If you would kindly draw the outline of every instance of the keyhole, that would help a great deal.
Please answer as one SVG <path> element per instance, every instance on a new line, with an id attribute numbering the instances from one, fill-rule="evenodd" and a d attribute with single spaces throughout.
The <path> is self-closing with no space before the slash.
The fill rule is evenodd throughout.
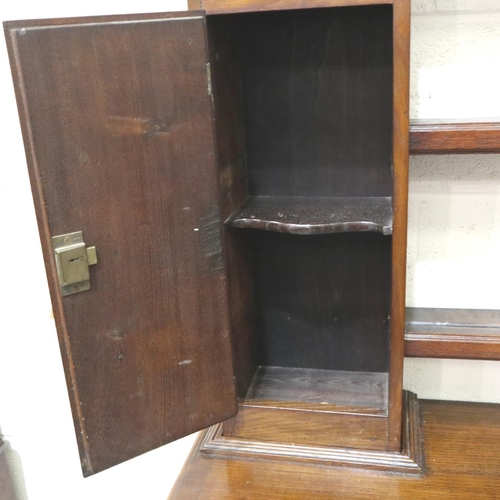
<path id="1" fill-rule="evenodd" d="M 83 260 L 83 256 L 81 256 L 70 260 L 69 262 L 70 264 L 75 263 L 76 263 Z"/>

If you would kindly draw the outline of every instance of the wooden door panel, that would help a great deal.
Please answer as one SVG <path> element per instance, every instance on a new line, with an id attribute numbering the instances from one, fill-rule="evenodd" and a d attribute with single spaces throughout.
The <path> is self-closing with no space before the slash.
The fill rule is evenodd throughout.
<path id="1" fill-rule="evenodd" d="M 231 361 L 225 277 L 222 256 L 211 99 L 208 92 L 205 20 L 201 13 L 186 13 L 9 23 L 5 26 L 49 282 L 78 439 L 84 475 L 89 475 L 232 416 L 237 412 Z M 56 272 L 51 236 L 82 230 L 86 243 L 97 247 L 98 264 L 90 268 L 91 290 L 62 297 Z"/>

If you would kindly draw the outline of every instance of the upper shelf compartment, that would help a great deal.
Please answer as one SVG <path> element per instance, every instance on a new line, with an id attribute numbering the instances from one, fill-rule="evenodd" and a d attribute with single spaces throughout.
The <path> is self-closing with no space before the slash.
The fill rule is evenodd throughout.
<path id="1" fill-rule="evenodd" d="M 357 232 L 364 231 L 379 232 L 385 235 L 392 234 L 393 217 L 392 212 L 392 197 L 323 197 L 267 196 L 250 196 L 226 221 L 226 225 L 237 228 L 250 228 L 294 234 L 322 234 L 344 232 Z"/>

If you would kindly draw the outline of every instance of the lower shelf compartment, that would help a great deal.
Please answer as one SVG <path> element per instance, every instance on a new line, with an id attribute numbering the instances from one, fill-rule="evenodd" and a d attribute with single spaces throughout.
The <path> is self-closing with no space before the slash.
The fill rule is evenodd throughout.
<path id="1" fill-rule="evenodd" d="M 301 368 L 259 366 L 257 370 L 251 385 L 245 398 L 241 403 L 246 406 L 259 406 L 347 413 L 387 416 L 388 400 L 388 373 L 362 372 Z"/>
<path id="2" fill-rule="evenodd" d="M 238 438 L 298 445 L 337 446 L 355 449 L 385 450 L 387 446 L 388 404 L 388 373 L 340 371 L 304 368 L 276 367 L 261 366 L 257 370 L 245 398 L 240 399 L 238 415 L 224 423 L 224 435 Z"/>

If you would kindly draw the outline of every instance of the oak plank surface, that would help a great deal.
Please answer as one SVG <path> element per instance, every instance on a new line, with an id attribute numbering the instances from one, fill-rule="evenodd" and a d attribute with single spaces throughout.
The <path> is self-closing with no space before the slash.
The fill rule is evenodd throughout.
<path id="1" fill-rule="evenodd" d="M 274 443 L 290 443 L 298 445 L 332 446 L 366 450 L 386 450 L 387 444 L 387 416 L 379 414 L 369 414 L 362 411 L 349 413 L 341 411 L 333 412 L 317 410 L 304 409 L 291 403 L 288 407 L 277 407 L 248 405 L 244 402 L 240 404 L 238 413 L 234 418 L 234 437 L 252 440 Z"/>
<path id="2" fill-rule="evenodd" d="M 170 496 L 170 500 L 213 500 L 223 498 L 227 500 L 302 500 L 306 499 L 379 500 L 393 499 L 406 500 L 434 500 L 443 499 L 466 500 L 474 499 L 495 500 L 500 497 L 500 453 L 500 405 L 435 401 L 421 401 L 425 452 L 425 472 L 420 475 L 407 475 L 334 467 L 294 464 L 287 462 L 202 457 L 196 445 Z"/>
<path id="3" fill-rule="evenodd" d="M 212 105 L 208 89 L 206 32 L 203 12 L 6 23 L 6 30 L 46 267 L 84 473 L 90 475 L 233 415 L 237 411 L 233 378 L 214 148 Z M 61 298 L 50 236 L 82 230 L 87 244 L 97 247 L 98 263 L 90 269 L 91 290 Z"/>
<path id="4" fill-rule="evenodd" d="M 352 412 L 369 411 L 382 414 L 387 412 L 387 399 L 388 377 L 386 373 L 357 372 L 296 368 L 261 366 L 257 371 L 245 398 L 239 404 L 258 406 L 289 407 L 305 409 L 309 408 L 318 411 L 348 411 Z"/>

